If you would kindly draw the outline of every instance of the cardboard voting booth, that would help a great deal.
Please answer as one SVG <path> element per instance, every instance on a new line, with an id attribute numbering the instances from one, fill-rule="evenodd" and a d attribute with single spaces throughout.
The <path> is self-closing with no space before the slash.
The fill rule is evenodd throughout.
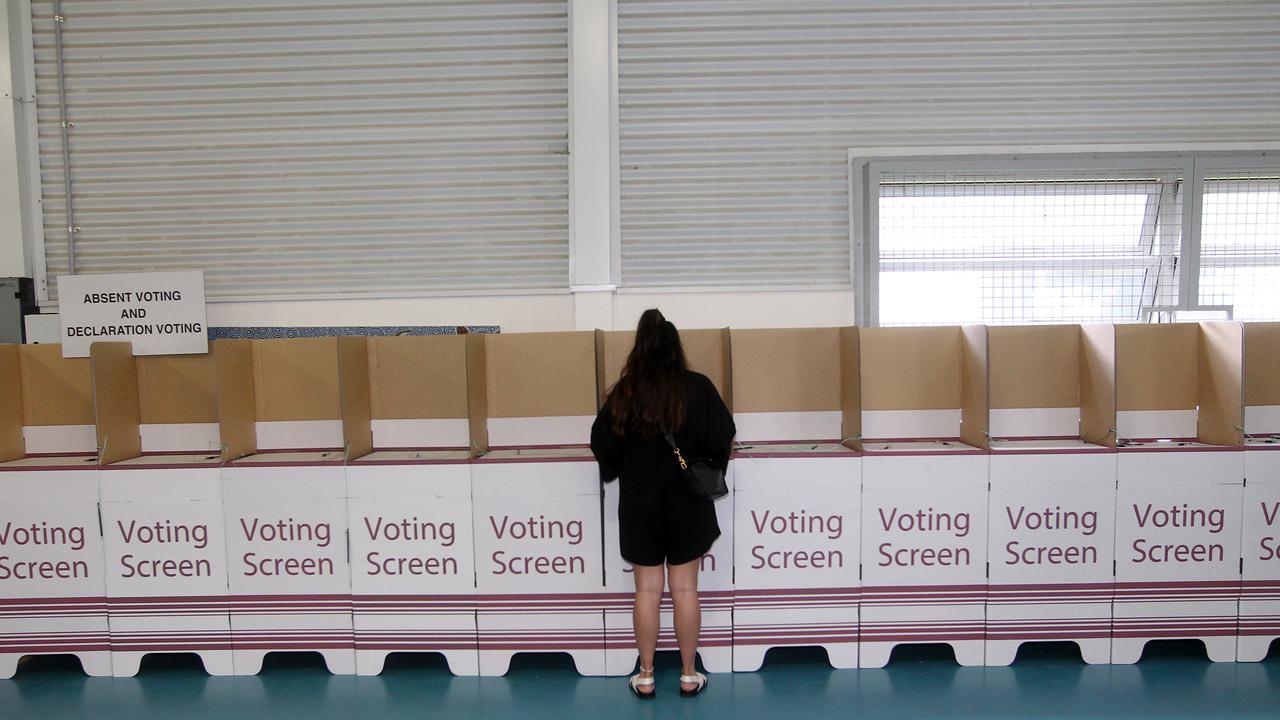
<path id="1" fill-rule="evenodd" d="M 1262 660 L 1280 634 L 1280 465 L 1280 323 L 1247 323 L 1244 327 L 1244 370 L 1245 484 L 1243 509 L 1242 586 L 1238 620 L 1239 632 L 1237 660 L 1253 662 Z"/>
<path id="2" fill-rule="evenodd" d="M 859 547 L 861 459 L 855 448 L 858 435 L 858 335 L 855 328 L 732 331 L 730 340 L 734 415 L 739 439 L 732 463 L 734 480 L 734 563 L 733 668 L 740 671 L 759 669 L 769 647 L 822 646 L 834 667 L 857 667 L 859 624 Z"/>
<path id="3" fill-rule="evenodd" d="M 1110 660 L 1116 487 L 1114 333 L 1112 325 L 989 327 L 990 423 L 991 436 L 985 662 L 988 666 L 1012 664 L 1020 644 L 1035 641 L 1070 641 L 1077 644 L 1086 663 L 1106 663 Z"/>
<path id="4" fill-rule="evenodd" d="M 359 406 L 347 393 L 368 394 L 365 338 L 345 337 L 254 341 L 220 340 L 212 345 L 219 378 L 220 419 L 226 463 L 222 471 L 223 506 L 228 560 L 229 603 L 236 674 L 256 674 L 268 652 L 311 651 L 321 654 L 332 673 L 355 673 L 350 570 L 346 540 L 348 523 L 345 458 L 349 448 L 366 455 L 370 443 L 368 418 L 345 417 L 346 405 Z"/>
<path id="5" fill-rule="evenodd" d="M 122 677 L 135 675 L 145 654 L 191 652 L 199 656 L 209 674 L 230 675 L 233 671 L 228 603 L 227 566 L 221 502 L 221 454 L 218 448 L 215 375 L 208 355 L 135 358 L 129 343 L 95 343 L 91 348 L 95 411 L 101 458 L 99 478 L 114 675 Z"/>
<path id="6" fill-rule="evenodd" d="M 1203 640 L 1211 660 L 1227 661 L 1235 659 L 1240 577 L 1241 518 L 1245 455 L 1242 451 L 1242 326 L 1236 322 L 1116 326 L 1118 472 L 1116 534 L 1116 586 L 1113 614 L 1112 663 L 1136 663 L 1149 640 L 1169 638 Z"/>
<path id="7" fill-rule="evenodd" d="M 699 652 L 704 668 L 709 672 L 727 672 L 733 669 L 732 659 L 734 494 L 733 476 L 730 471 L 726 478 L 731 494 L 717 500 L 715 506 L 721 535 L 700 562 L 699 597 L 702 614 Z M 632 623 L 634 584 L 631 567 L 620 555 L 618 515 L 619 482 L 615 481 L 604 485 L 605 613 L 606 673 L 612 675 L 624 675 L 634 671 L 638 657 Z M 726 401 L 730 403 L 729 336 L 728 330 L 689 330 L 681 332 L 681 339 L 690 368 L 707 376 Z M 634 343 L 634 331 L 611 332 L 597 331 L 596 340 L 601 404 L 607 391 L 617 380 Z M 676 650 L 672 599 L 669 592 L 664 592 L 661 601 L 658 647 L 660 651 Z"/>
<path id="8" fill-rule="evenodd" d="M 477 593 L 477 636 L 480 675 L 505 675 L 512 655 L 522 652 L 562 652 L 571 655 L 579 672 L 588 675 L 604 674 L 602 499 L 598 469 L 588 445 L 597 400 L 595 342 L 591 332 L 467 336 L 469 396 L 473 450 L 478 456 L 472 464 L 473 515 Z"/>
<path id="9" fill-rule="evenodd" d="M 988 423 L 987 337 L 985 326 L 929 328 L 868 328 L 860 331 L 862 468 L 862 581 L 860 627 L 860 667 L 883 667 L 897 644 L 948 643 L 961 665 L 981 665 L 984 659 L 987 543 Z"/>
<path id="10" fill-rule="evenodd" d="M 89 359 L 62 359 L 59 345 L 0 345 L 0 606 L 0 679 L 14 676 L 19 659 L 26 655 L 75 654 L 87 674 L 98 676 L 111 674 L 103 547 L 98 525 L 97 460 Z"/>
<path id="11" fill-rule="evenodd" d="M 369 415 L 372 452 L 348 458 L 347 475 L 353 614 L 357 674 L 378 675 L 390 652 L 441 652 L 455 675 L 478 674 L 475 613 L 475 568 L 471 508 L 471 481 L 468 446 L 466 336 L 369 337 L 367 369 L 368 405 L 346 415 Z M 358 393 L 343 393 L 358 401 Z"/>

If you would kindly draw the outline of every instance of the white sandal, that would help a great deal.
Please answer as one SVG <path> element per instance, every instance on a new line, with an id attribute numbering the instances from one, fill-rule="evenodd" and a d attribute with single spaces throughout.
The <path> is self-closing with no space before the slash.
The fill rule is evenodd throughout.
<path id="1" fill-rule="evenodd" d="M 681 686 L 680 695 L 683 697 L 692 697 L 701 693 L 706 687 L 708 683 L 708 679 L 702 672 L 696 672 L 692 675 L 680 675 Z M 682 686 L 686 684 L 696 684 L 695 689 L 687 690 Z"/>
<path id="2" fill-rule="evenodd" d="M 639 688 L 644 687 L 652 687 L 655 683 L 652 673 L 653 669 L 640 667 L 638 673 L 630 677 L 628 683 L 631 690 L 638 698 L 651 699 L 657 694 L 655 690 L 650 690 L 642 692 Z M 648 677 L 642 677 L 642 673 L 649 673 Z"/>

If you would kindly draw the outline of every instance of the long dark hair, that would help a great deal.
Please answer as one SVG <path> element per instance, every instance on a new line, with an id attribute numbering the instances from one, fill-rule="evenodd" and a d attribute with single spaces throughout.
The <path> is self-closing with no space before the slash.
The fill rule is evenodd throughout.
<path id="1" fill-rule="evenodd" d="M 608 401 L 614 433 L 621 436 L 631 429 L 647 437 L 677 431 L 685 421 L 685 389 L 684 374 L 687 364 L 677 329 L 656 309 L 649 309 L 642 314 L 637 327 L 634 346 L 617 382 L 610 391 Z"/>

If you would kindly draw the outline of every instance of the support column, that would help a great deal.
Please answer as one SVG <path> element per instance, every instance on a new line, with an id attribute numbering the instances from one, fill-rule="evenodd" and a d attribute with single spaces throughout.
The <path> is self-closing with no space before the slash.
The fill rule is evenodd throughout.
<path id="1" fill-rule="evenodd" d="M 575 329 L 612 329 L 613 295 L 617 280 L 617 269 L 614 262 L 613 205 L 616 199 L 613 188 L 613 55 L 616 44 L 610 0 L 569 0 L 570 223 L 570 290 L 574 295 Z"/>

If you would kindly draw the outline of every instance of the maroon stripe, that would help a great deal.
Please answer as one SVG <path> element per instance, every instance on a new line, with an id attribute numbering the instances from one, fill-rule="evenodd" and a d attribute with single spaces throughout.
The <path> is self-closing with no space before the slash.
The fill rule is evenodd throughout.
<path id="1" fill-rule="evenodd" d="M 1137 447 L 1127 446 L 1122 446 L 1117 449 L 1121 452 L 1232 452 L 1243 451 L 1243 446 L 1220 446 L 1216 445 L 1204 446 L 1188 446 L 1169 445 L 1165 446 L 1141 446 Z"/>
<path id="2" fill-rule="evenodd" d="M 16 605 L 44 605 L 53 604 L 75 606 L 86 604 L 100 605 L 106 603 L 107 598 L 103 597 L 35 597 L 31 598 L 0 598 L 0 606 Z"/>
<path id="3" fill-rule="evenodd" d="M 782 635 L 763 638 L 749 638 L 739 639 L 736 635 L 732 645 L 819 645 L 827 643 L 856 643 L 860 638 L 856 635 L 851 635 L 824 637 L 813 637 L 802 635 Z"/>
<path id="4" fill-rule="evenodd" d="M 988 639 L 997 640 L 1006 640 L 1036 638 L 1042 638 L 1048 635 L 1052 635 L 1062 638 L 1078 637 L 1095 639 L 1100 638 L 1107 638 L 1112 636 L 1111 629 L 1107 627 L 1091 627 L 1089 628 L 1041 628 L 994 631 L 990 630 L 986 631 L 985 635 Z"/>
<path id="5" fill-rule="evenodd" d="M 862 594 L 900 591 L 909 592 L 916 591 L 921 592 L 925 591 L 939 593 L 946 591 L 956 591 L 985 592 L 987 586 L 983 584 L 967 584 L 963 585 L 907 585 L 885 586 L 862 586 Z"/>
<path id="6" fill-rule="evenodd" d="M 1241 584 L 1241 580 L 1224 580 L 1222 581 L 1172 581 L 1150 582 L 1117 582 L 1115 585 L 1117 589 L 1150 588 L 1187 588 L 1191 589 L 1200 588 L 1238 588 Z"/>
<path id="7" fill-rule="evenodd" d="M 987 587 L 993 592 L 1000 591 L 1055 590 L 1111 590 L 1114 586 L 1114 582 L 1101 582 L 1097 583 L 1042 583 L 1020 584 L 992 584 Z"/>
<path id="8" fill-rule="evenodd" d="M 799 595 L 817 595 L 821 594 L 858 596 L 860 589 L 856 587 L 821 587 L 816 588 L 772 589 L 743 589 L 735 588 L 732 592 L 735 597 L 754 596 Z"/>
<path id="9" fill-rule="evenodd" d="M 6 645 L 0 645 L 4 652 L 13 654 L 60 653 L 76 652 L 80 651 L 87 652 L 100 652 L 111 651 L 111 646 L 107 643 L 64 644 L 35 644 L 27 646 L 19 645 L 12 646 Z"/>
<path id="10" fill-rule="evenodd" d="M 958 450 L 933 450 L 929 451 L 921 450 L 878 450 L 868 449 L 864 447 L 863 458 L 882 457 L 925 456 L 937 456 L 941 457 L 967 455 L 988 455 L 989 451 L 980 449 Z"/>

